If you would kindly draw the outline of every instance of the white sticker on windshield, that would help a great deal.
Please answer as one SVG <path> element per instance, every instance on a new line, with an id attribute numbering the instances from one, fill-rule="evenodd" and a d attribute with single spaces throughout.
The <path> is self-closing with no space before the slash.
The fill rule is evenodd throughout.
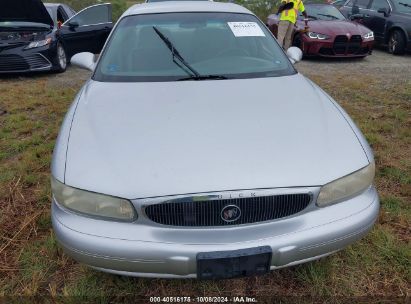
<path id="1" fill-rule="evenodd" d="M 265 36 L 264 32 L 262 30 L 258 24 L 254 22 L 227 22 L 228 25 L 232 31 L 234 35 L 234 36 L 239 37 L 261 36 Z"/>

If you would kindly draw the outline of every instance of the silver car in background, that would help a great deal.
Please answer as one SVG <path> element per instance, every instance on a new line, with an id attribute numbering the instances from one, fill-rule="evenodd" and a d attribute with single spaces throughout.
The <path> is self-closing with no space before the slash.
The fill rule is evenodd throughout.
<path id="1" fill-rule="evenodd" d="M 248 10 L 235 4 L 199 1 L 151 3 L 133 6 L 118 21 L 97 63 L 92 54 L 82 53 L 73 57 L 72 62 L 93 71 L 92 76 L 77 95 L 64 120 L 55 147 L 52 164 L 52 222 L 57 239 L 67 254 L 79 261 L 101 271 L 132 276 L 210 279 L 262 274 L 274 269 L 311 261 L 338 251 L 365 235 L 373 225 L 379 212 L 379 200 L 373 181 L 375 168 L 373 154 L 363 135 L 340 106 L 320 88 L 295 70 L 291 62 L 298 61 L 298 52 L 290 48 L 288 58 L 264 24 Z"/>

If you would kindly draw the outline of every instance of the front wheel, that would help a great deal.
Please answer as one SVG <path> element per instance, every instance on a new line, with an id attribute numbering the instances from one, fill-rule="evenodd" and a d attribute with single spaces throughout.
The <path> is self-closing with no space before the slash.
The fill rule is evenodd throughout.
<path id="1" fill-rule="evenodd" d="M 302 42 L 300 34 L 296 34 L 293 39 L 293 41 L 292 45 L 301 49 L 302 51 Z"/>
<path id="2" fill-rule="evenodd" d="M 388 43 L 388 49 L 389 53 L 391 53 L 395 55 L 401 55 L 405 53 L 405 39 L 403 33 L 399 30 L 394 30 L 390 35 Z"/>
<path id="3" fill-rule="evenodd" d="M 67 67 L 67 56 L 64 48 L 62 44 L 60 43 L 59 42 L 57 46 L 56 65 L 56 71 L 60 73 L 65 71 Z"/>

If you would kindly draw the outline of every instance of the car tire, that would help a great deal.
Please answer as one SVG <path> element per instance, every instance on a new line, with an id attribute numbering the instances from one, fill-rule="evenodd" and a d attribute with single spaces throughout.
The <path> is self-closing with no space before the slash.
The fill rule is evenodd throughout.
<path id="1" fill-rule="evenodd" d="M 63 45 L 59 42 L 57 45 L 56 52 L 56 66 L 55 71 L 59 73 L 61 73 L 65 71 L 68 63 L 67 54 L 65 50 Z"/>
<path id="2" fill-rule="evenodd" d="M 396 55 L 401 55 L 405 53 L 405 38 L 401 30 L 395 30 L 393 31 L 392 31 L 389 37 L 388 44 L 388 49 L 389 53 Z"/>
<path id="3" fill-rule="evenodd" d="M 292 46 L 298 47 L 302 52 L 303 56 L 302 59 L 307 58 L 307 56 L 304 52 L 303 47 L 301 35 L 297 33 L 294 37 L 292 42 Z"/>
<path id="4" fill-rule="evenodd" d="M 302 51 L 302 45 L 301 36 L 298 34 L 296 34 L 293 39 L 293 41 L 292 45 L 301 49 Z"/>

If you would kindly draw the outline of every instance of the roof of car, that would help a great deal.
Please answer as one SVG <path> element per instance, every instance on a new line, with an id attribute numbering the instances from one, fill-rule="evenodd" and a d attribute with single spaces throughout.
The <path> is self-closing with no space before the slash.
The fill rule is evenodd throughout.
<path id="1" fill-rule="evenodd" d="M 252 14 L 249 10 L 239 5 L 231 3 L 227 3 L 206 1 L 167 1 L 163 2 L 157 2 L 137 4 L 129 8 L 123 15 L 124 16 L 140 14 L 161 13 L 174 12 L 220 12 L 237 13 L 241 13 Z"/>

